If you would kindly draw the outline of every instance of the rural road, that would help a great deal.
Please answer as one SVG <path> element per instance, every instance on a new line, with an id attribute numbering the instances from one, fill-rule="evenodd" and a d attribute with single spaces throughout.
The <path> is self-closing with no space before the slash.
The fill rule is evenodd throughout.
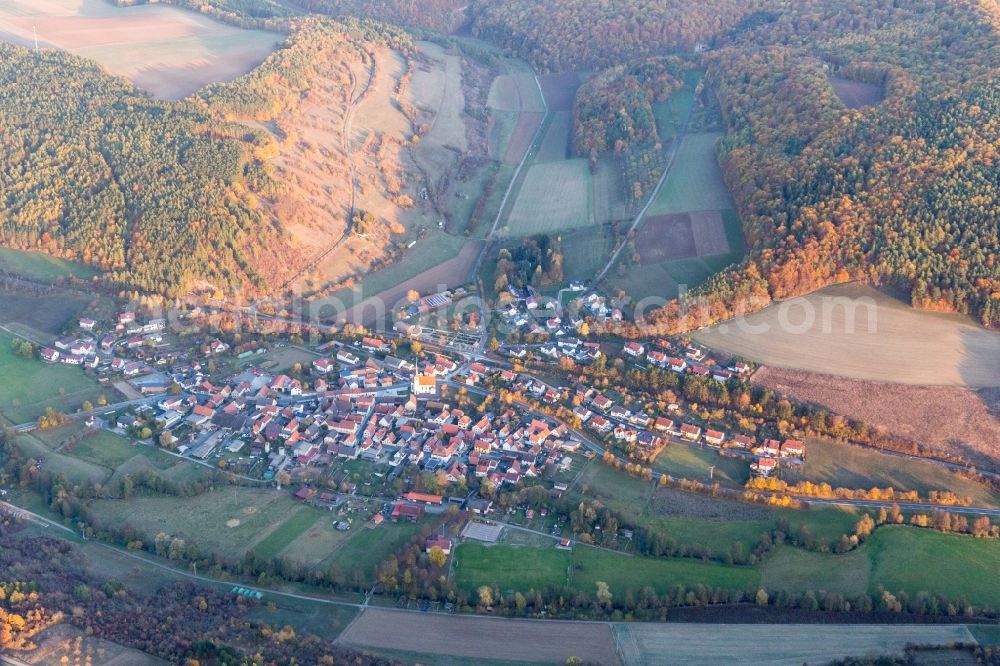
<path id="1" fill-rule="evenodd" d="M 693 101 L 684 120 L 678 131 L 675 139 L 672 143 L 667 161 L 662 174 L 644 206 L 635 217 L 623 240 L 612 254 L 608 262 L 592 281 L 593 285 L 599 284 L 616 262 L 621 252 L 627 244 L 628 236 L 634 233 L 644 218 L 648 210 L 655 201 L 658 193 L 675 163 L 680 147 L 683 143 L 695 105 Z"/>

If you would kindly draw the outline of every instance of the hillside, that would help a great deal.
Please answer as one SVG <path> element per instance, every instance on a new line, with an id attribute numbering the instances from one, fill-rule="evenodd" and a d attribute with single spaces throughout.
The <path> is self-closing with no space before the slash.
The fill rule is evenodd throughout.
<path id="1" fill-rule="evenodd" d="M 111 77 L 90 61 L 57 51 L 34 52 L 0 43 L 0 230 L 6 247 L 33 249 L 78 260 L 103 270 L 110 282 L 119 287 L 174 295 L 203 281 L 218 287 L 248 286 L 263 290 L 286 270 L 289 245 L 261 212 L 249 190 L 270 187 L 270 180 L 254 160 L 240 129 L 186 105 L 152 101 L 122 79 Z"/>

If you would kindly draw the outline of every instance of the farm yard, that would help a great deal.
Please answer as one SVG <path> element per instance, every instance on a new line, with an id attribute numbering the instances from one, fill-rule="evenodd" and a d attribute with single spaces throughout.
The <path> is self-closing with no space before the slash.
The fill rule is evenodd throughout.
<path id="1" fill-rule="evenodd" d="M 1000 386 L 1000 334 L 984 329 L 967 317 L 918 311 L 886 294 L 866 286 L 847 284 L 825 289 L 770 306 L 746 317 L 708 328 L 695 334 L 695 339 L 711 348 L 770 366 L 834 375 L 863 380 L 923 385 L 946 385 L 978 388 Z"/>
<path id="2" fill-rule="evenodd" d="M 40 45 L 58 48 L 96 61 L 113 74 L 128 78 L 137 86 L 162 99 L 180 99 L 213 82 L 232 80 L 247 72 L 263 61 L 281 39 L 281 35 L 257 30 L 244 30 L 218 22 L 194 12 L 159 4 L 120 8 L 101 0 L 11 0 L 0 7 L 0 38 L 26 46 L 33 45 L 36 28 Z"/>
<path id="3" fill-rule="evenodd" d="M 368 608 L 341 636 L 340 640 L 346 645 L 376 650 L 384 649 L 478 659 L 488 654 L 491 659 L 509 662 L 530 662 L 563 663 L 568 657 L 577 656 L 602 664 L 618 664 L 611 628 L 606 624 L 545 621 L 403 613 L 384 609 Z"/>
<path id="4" fill-rule="evenodd" d="M 799 370 L 765 367 L 753 374 L 752 382 L 786 396 L 826 407 L 833 412 L 868 423 L 887 432 L 912 441 L 918 441 L 936 451 L 968 460 L 973 464 L 984 469 L 996 469 L 995 459 L 1000 452 L 1000 420 L 996 415 L 1000 410 L 1000 389 L 988 388 L 976 390 L 964 387 L 925 386 L 858 380 Z"/>
<path id="5" fill-rule="evenodd" d="M 733 655 L 739 655 L 740 664 L 754 665 L 799 666 L 804 663 L 825 663 L 849 657 L 888 654 L 901 656 L 908 644 L 945 645 L 960 642 L 973 643 L 974 639 L 965 625 L 819 625 L 769 624 L 725 625 L 725 631 L 719 631 L 719 625 L 686 623 L 671 624 L 619 623 L 615 625 L 616 639 L 621 649 L 624 666 L 641 666 L 667 654 L 678 663 L 712 665 L 731 662 Z"/>
<path id="6" fill-rule="evenodd" d="M 847 108 L 855 109 L 873 106 L 882 101 L 884 94 L 882 87 L 874 84 L 860 82 L 840 77 L 829 77 L 829 81 L 835 93 Z"/>

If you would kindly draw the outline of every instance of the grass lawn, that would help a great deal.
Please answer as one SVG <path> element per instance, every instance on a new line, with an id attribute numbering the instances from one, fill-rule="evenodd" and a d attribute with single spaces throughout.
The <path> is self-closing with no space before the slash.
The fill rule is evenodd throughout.
<path id="1" fill-rule="evenodd" d="M 669 558 L 630 557 L 590 547 L 577 545 L 572 552 L 573 567 L 571 584 L 573 588 L 589 595 L 594 595 L 598 580 L 607 583 L 613 595 L 623 595 L 628 589 L 637 594 L 645 586 L 653 587 L 658 593 L 663 594 L 676 585 L 691 586 L 702 584 L 725 589 L 740 589 L 748 585 L 757 585 L 761 576 L 754 568 L 730 566 L 691 559 Z"/>
<path id="2" fill-rule="evenodd" d="M 54 282 L 59 279 L 72 276 L 83 279 L 88 279 L 98 274 L 97 270 L 81 264 L 49 256 L 40 252 L 27 252 L 4 248 L 0 248 L 0 270 L 16 274 L 32 280 L 44 282 Z"/>
<path id="3" fill-rule="evenodd" d="M 593 226 L 593 196 L 589 168 L 586 158 L 532 165 L 527 172 L 508 217 L 505 232 L 516 237 L 540 233 L 551 233 L 568 229 Z"/>
<path id="4" fill-rule="evenodd" d="M 561 587 L 567 585 L 567 574 L 571 561 L 571 551 L 557 549 L 553 546 L 546 548 L 537 548 L 502 545 L 487 546 L 474 543 L 463 543 L 456 547 L 454 568 L 457 587 L 472 592 L 482 585 L 497 585 L 502 592 L 511 591 L 526 592 L 531 589 L 540 590 L 550 586 Z"/>
<path id="5" fill-rule="evenodd" d="M 1000 499 L 983 485 L 964 478 L 939 465 L 927 462 L 883 454 L 877 451 L 831 441 L 809 440 L 805 464 L 799 466 L 788 466 L 783 472 L 783 478 L 792 483 L 802 480 L 828 483 L 832 486 L 853 488 L 892 487 L 898 490 L 915 490 L 925 497 L 931 490 L 950 490 L 961 496 L 971 497 L 975 506 L 997 505 Z"/>
<path id="6" fill-rule="evenodd" d="M 293 513 L 279 526 L 253 547 L 253 552 L 260 557 L 270 559 L 276 557 L 281 551 L 314 525 L 322 517 L 320 512 L 304 506 L 297 511 Z"/>
<path id="7" fill-rule="evenodd" d="M 749 463 L 746 459 L 724 457 L 711 449 L 696 449 L 683 445 L 671 444 L 657 457 L 653 466 L 654 470 L 668 473 L 674 477 L 709 482 L 709 469 L 713 467 L 712 479 L 726 487 L 742 487 L 749 478 Z"/>
<path id="8" fill-rule="evenodd" d="M 10 423 L 23 423 L 37 418 L 49 407 L 62 411 L 76 410 L 86 399 L 95 402 L 102 393 L 107 394 L 110 400 L 110 390 L 89 377 L 79 368 L 56 364 L 46 364 L 36 359 L 28 359 L 14 354 L 12 347 L 13 337 L 5 333 L 0 333 L 0 376 L 3 380 L 0 384 L 0 414 Z"/>
<path id="9" fill-rule="evenodd" d="M 846 595 L 864 594 L 868 591 L 871 575 L 871 560 L 865 548 L 834 556 L 786 546 L 778 546 L 770 556 L 761 563 L 761 585 L 770 592 L 785 590 L 792 592 L 819 591 L 836 591 Z"/>
<path id="10" fill-rule="evenodd" d="M 905 591 L 912 596 L 921 591 L 941 594 L 949 598 L 965 597 L 973 604 L 1000 608 L 1000 578 L 997 574 L 1000 557 L 1000 543 L 966 536 L 942 534 L 931 530 L 897 526 L 879 528 L 862 549 L 869 551 L 872 562 L 872 585 L 882 585 L 890 591 Z"/>
<path id="11" fill-rule="evenodd" d="M 624 472 L 615 469 L 599 461 L 595 462 L 588 466 L 573 489 L 580 492 L 590 499 L 598 499 L 607 506 L 626 515 L 635 515 L 642 512 L 654 491 L 653 483 L 630 476 Z"/>
<path id="12" fill-rule="evenodd" d="M 658 215 L 694 211 L 734 209 L 734 204 L 723 178 L 717 161 L 716 145 L 721 133 L 712 133 L 687 134 L 678 152 L 675 163 L 649 211 L 649 215 Z"/>
<path id="13" fill-rule="evenodd" d="M 711 520 L 653 515 L 648 515 L 639 519 L 641 523 L 660 532 L 664 536 L 679 545 L 691 546 L 702 546 L 715 556 L 722 557 L 729 552 L 734 543 L 742 543 L 744 553 L 750 553 L 763 535 L 771 530 L 774 524 L 774 520 Z"/>
<path id="14" fill-rule="evenodd" d="M 293 539 L 286 541 L 286 545 L 277 553 L 280 557 L 310 565 L 318 564 L 327 558 L 338 547 L 353 535 L 356 530 L 362 529 L 357 521 L 351 531 L 337 531 L 334 526 L 335 514 L 331 512 L 316 512 L 320 517 L 303 531 L 295 535 Z"/>

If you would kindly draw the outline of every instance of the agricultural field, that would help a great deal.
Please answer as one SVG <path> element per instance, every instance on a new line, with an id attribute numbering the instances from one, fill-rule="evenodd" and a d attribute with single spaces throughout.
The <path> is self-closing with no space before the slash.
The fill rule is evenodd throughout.
<path id="1" fill-rule="evenodd" d="M 625 255 L 610 275 L 609 282 L 612 288 L 624 290 L 635 302 L 646 298 L 671 299 L 683 291 L 694 288 L 716 272 L 739 260 L 744 255 L 744 242 L 738 216 L 734 210 L 718 211 L 697 211 L 686 214 L 674 214 L 647 219 L 640 228 L 635 245 L 639 260 L 638 264 L 624 264 Z M 674 234 L 675 242 L 671 244 L 669 236 L 661 236 L 655 231 L 646 231 L 649 224 L 676 226 L 676 220 L 681 220 L 680 234 Z M 651 263 L 644 259 L 644 254 L 651 262 L 659 256 L 671 256 L 688 253 L 690 256 Z M 690 236 L 686 230 L 685 219 L 690 221 Z M 711 254 L 725 249 L 726 254 Z"/>
<path id="2" fill-rule="evenodd" d="M 12 331 L 31 340 L 37 344 L 48 344 L 69 324 L 74 324 L 77 317 L 85 312 L 90 315 L 92 300 L 77 292 L 58 290 L 46 294 L 36 295 L 27 290 L 0 293 L 0 324 Z"/>
<path id="3" fill-rule="evenodd" d="M 570 657 L 577 656 L 600 664 L 614 664 L 618 662 L 610 625 L 599 623 L 558 622 L 467 616 L 448 616 L 397 612 L 385 609 L 368 608 L 340 637 L 345 645 L 373 650 L 386 649 L 479 660 L 484 654 L 495 660 L 522 663 L 532 662 L 563 663 Z"/>
<path id="4" fill-rule="evenodd" d="M 418 523 L 403 522 L 396 524 L 385 524 L 373 529 L 357 526 L 352 531 L 352 536 L 322 561 L 321 566 L 325 568 L 335 567 L 348 578 L 355 576 L 369 584 L 373 582 L 376 567 L 391 555 L 402 549 L 410 539 L 417 535 L 424 526 L 437 524 L 438 520 L 437 516 L 426 516 Z"/>
<path id="5" fill-rule="evenodd" d="M 133 458 L 141 456 L 158 469 L 167 469 L 177 464 L 178 459 L 154 447 L 142 446 L 134 446 L 128 439 L 106 430 L 102 430 L 91 436 L 88 436 L 72 445 L 63 448 L 63 452 L 85 461 L 114 470 Z M 67 435 L 77 427 L 71 427 Z"/>
<path id="6" fill-rule="evenodd" d="M 572 112 L 577 91 L 582 83 L 580 74 L 574 71 L 568 71 L 543 75 L 538 78 L 542 93 L 549 111 L 555 113 Z"/>
<path id="7" fill-rule="evenodd" d="M 603 225 L 596 229 L 580 229 L 561 234 L 561 245 L 564 262 L 564 277 L 566 281 L 581 280 L 587 281 L 593 278 L 595 274 L 602 269 L 614 248 L 614 235 L 609 225 Z"/>
<path id="8" fill-rule="evenodd" d="M 782 471 L 782 478 L 791 483 L 806 480 L 816 483 L 825 482 L 834 487 L 858 488 L 891 487 L 897 490 L 913 490 L 925 497 L 933 490 L 950 490 L 962 497 L 970 498 L 974 506 L 994 506 L 1000 503 L 1000 499 L 985 486 L 963 477 L 937 464 L 898 456 L 887 455 L 874 450 L 831 441 L 808 440 L 808 455 L 803 465 L 787 465 Z"/>
<path id="9" fill-rule="evenodd" d="M 863 594 L 868 592 L 871 579 L 872 562 L 868 552 L 858 549 L 833 557 L 823 554 L 783 545 L 776 548 L 761 564 L 761 587 L 770 592 L 782 590 L 791 592 L 824 591 L 836 591 L 845 595 Z"/>
<path id="10" fill-rule="evenodd" d="M 1000 420 L 996 415 L 1000 410 L 1000 389 L 988 388 L 976 390 L 964 387 L 924 386 L 857 380 L 798 370 L 767 367 L 757 370 L 751 381 L 785 396 L 823 406 L 835 413 L 867 423 L 897 436 L 919 442 L 937 451 L 968 460 L 981 469 L 997 469 L 996 461 L 1000 451 Z"/>
<path id="11" fill-rule="evenodd" d="M 0 416 L 9 424 L 26 423 L 45 413 L 47 406 L 63 412 L 77 410 L 83 402 L 88 400 L 96 404 L 98 397 L 104 394 L 111 402 L 116 396 L 109 387 L 103 387 L 76 367 L 45 364 L 36 359 L 29 359 L 16 355 L 12 348 L 13 337 L 5 333 L 0 333 L 0 374 L 4 381 L 0 383 Z"/>
<path id="12" fill-rule="evenodd" d="M 696 340 L 719 351 L 750 359 L 765 365 L 841 376 L 862 380 L 924 385 L 947 385 L 979 388 L 1000 386 L 1000 334 L 982 328 L 967 317 L 916 311 L 905 303 L 867 286 L 847 284 L 828 288 L 771 306 L 740 319 L 708 328 L 695 334 Z"/>
<path id="13" fill-rule="evenodd" d="M 847 108 L 852 109 L 864 108 L 875 105 L 882 101 L 884 94 L 882 87 L 874 84 L 865 83 L 839 77 L 829 77 L 829 81 L 835 93 Z"/>
<path id="14" fill-rule="evenodd" d="M 592 226 L 594 222 L 592 215 L 593 205 L 589 168 L 585 158 L 532 165 L 525 176 L 515 202 L 509 214 L 505 230 L 508 235 L 521 236 L 543 233 L 552 233 L 565 230 Z"/>
<path id="15" fill-rule="evenodd" d="M 335 514 L 315 511 L 304 512 L 292 538 L 274 543 L 280 549 L 276 554 L 282 558 L 310 565 L 317 565 L 325 560 L 339 547 L 363 527 L 356 522 L 350 531 L 340 531 L 333 527 L 337 518 Z M 259 551 L 261 544 L 255 550 Z"/>
<path id="16" fill-rule="evenodd" d="M 299 537 L 312 528 L 317 522 L 323 518 L 322 514 L 307 507 L 303 506 L 264 538 L 255 544 L 253 548 L 254 554 L 265 559 L 270 559 L 274 558 L 297 541 Z"/>
<path id="17" fill-rule="evenodd" d="M 573 123 L 572 112 L 565 111 L 553 113 L 546 127 L 537 153 L 534 159 L 535 163 L 554 162 L 562 161 L 570 158 L 571 146 L 570 142 Z"/>
<path id="18" fill-rule="evenodd" d="M 502 592 L 510 590 L 526 592 L 531 589 L 540 590 L 550 587 L 564 587 L 570 582 L 568 577 L 571 559 L 571 552 L 554 548 L 554 543 L 550 541 L 548 548 L 536 548 L 505 545 L 482 545 L 472 542 L 460 544 L 455 550 L 455 578 L 457 587 L 472 594 L 481 585 L 497 585 Z"/>
<path id="19" fill-rule="evenodd" d="M 739 655 L 739 664 L 753 665 L 799 666 L 804 663 L 819 664 L 854 656 L 902 655 L 909 644 L 933 645 L 975 641 L 965 625 L 816 625 L 768 624 L 726 625 L 725 631 L 719 631 L 719 625 L 686 623 L 672 624 L 637 623 L 618 623 L 614 627 L 624 666 L 637 666 L 653 662 L 666 653 L 678 663 L 711 666 L 732 661 L 734 655 Z"/>
<path id="20" fill-rule="evenodd" d="M 722 134 L 717 133 L 695 133 L 686 135 L 680 147 L 674 164 L 649 211 L 649 215 L 653 216 L 694 211 L 725 210 L 734 208 L 734 203 L 723 179 L 716 155 L 716 145 Z"/>
<path id="21" fill-rule="evenodd" d="M 35 29 L 41 46 L 58 48 L 97 61 L 113 74 L 128 78 L 136 85 L 163 99 L 180 99 L 213 82 L 232 80 L 256 67 L 275 47 L 281 38 L 278 34 L 255 30 L 243 30 L 179 8 L 156 4 L 119 8 L 100 0 L 11 0 L 0 5 L 0 38 L 26 46 L 33 45 Z"/>
<path id="22" fill-rule="evenodd" d="M 494 79 L 489 90 L 488 101 L 489 108 L 500 111 L 510 111 L 534 113 L 544 113 L 544 106 L 533 76 L 527 71 L 499 75 Z"/>
<path id="23" fill-rule="evenodd" d="M 64 476 L 70 484 L 79 485 L 89 481 L 98 484 L 104 484 L 110 476 L 110 471 L 100 465 L 80 459 L 70 455 L 56 452 L 40 439 L 30 432 L 19 436 L 15 440 L 15 444 L 25 457 L 32 458 L 44 458 L 43 468 L 54 471 Z"/>

